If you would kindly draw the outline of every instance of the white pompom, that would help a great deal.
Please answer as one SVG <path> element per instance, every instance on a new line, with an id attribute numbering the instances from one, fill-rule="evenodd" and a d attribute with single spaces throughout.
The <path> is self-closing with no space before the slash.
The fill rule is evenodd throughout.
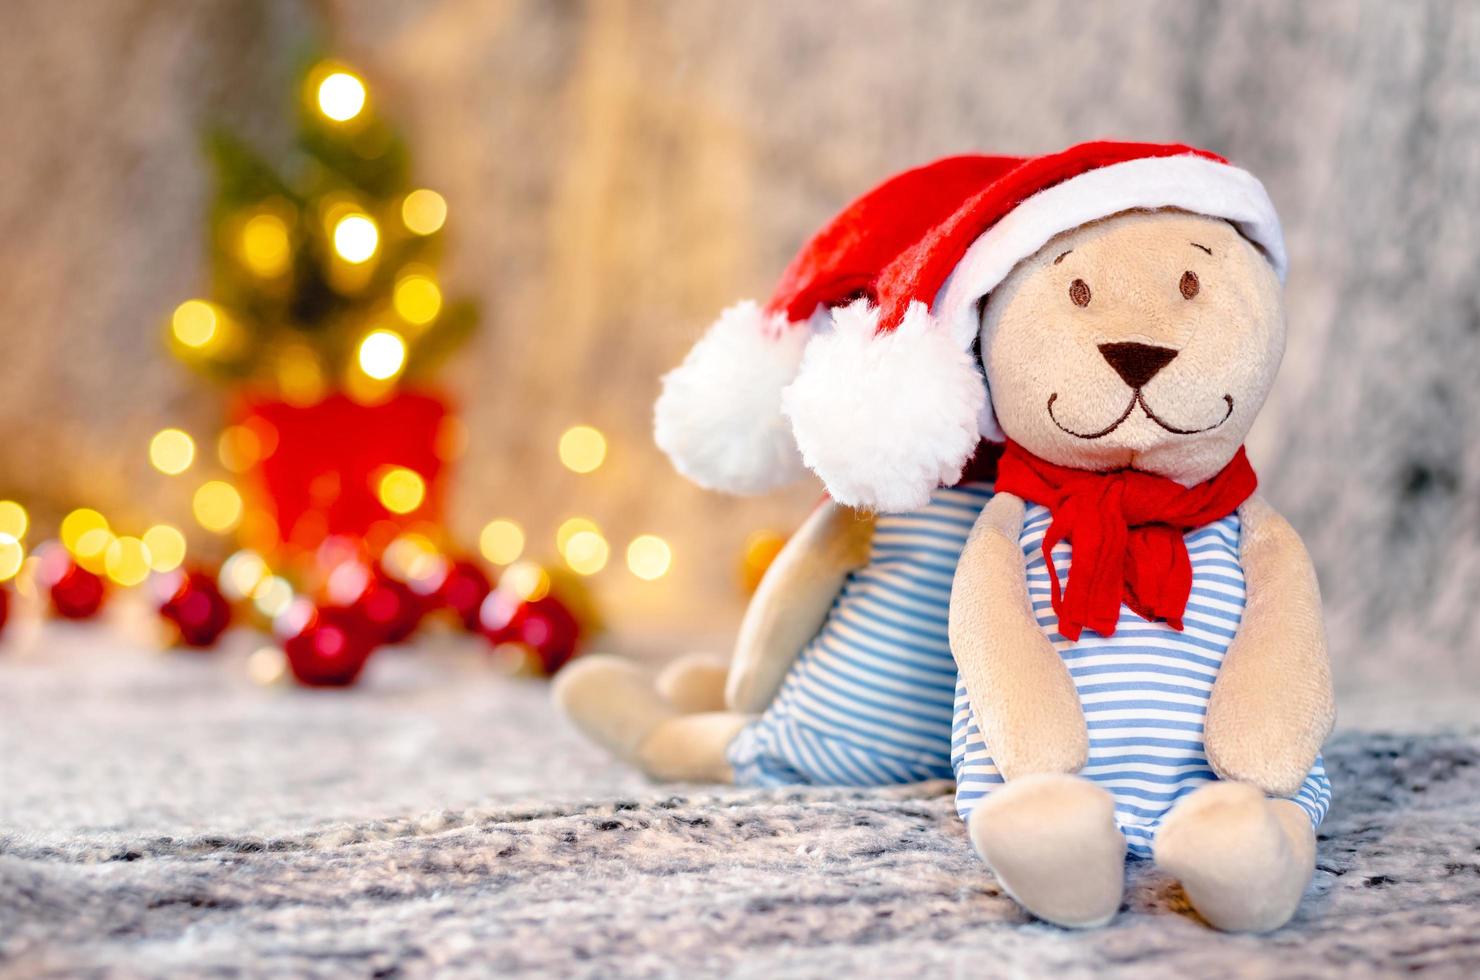
<path id="1" fill-rule="evenodd" d="M 979 441 L 979 419 L 985 407 L 986 387 L 974 358 L 958 346 L 944 327 L 935 323 L 923 303 L 912 303 L 900 325 L 892 332 L 877 334 L 878 311 L 862 301 L 834 312 L 834 331 L 815 337 L 807 347 L 797 377 L 782 394 L 782 411 L 790 418 L 795 439 L 806 465 L 821 478 L 833 499 L 845 505 L 889 513 L 907 512 L 922 507 L 937 487 L 956 483 Z"/>
<path id="2" fill-rule="evenodd" d="M 805 323 L 788 324 L 784 317 L 768 317 L 756 303 L 748 300 L 726 309 L 680 365 L 662 379 L 662 389 L 654 410 L 654 439 L 680 473 L 703 487 L 734 493 L 760 493 L 788 483 L 806 474 L 789 426 L 780 409 L 781 390 L 794 379 L 811 330 Z"/>

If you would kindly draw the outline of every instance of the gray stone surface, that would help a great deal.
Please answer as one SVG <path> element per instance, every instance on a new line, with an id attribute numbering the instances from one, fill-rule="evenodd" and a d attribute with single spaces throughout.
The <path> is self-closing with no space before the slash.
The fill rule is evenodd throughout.
<path id="1" fill-rule="evenodd" d="M 1143 866 L 1133 868 L 1126 907 L 1109 928 L 1074 934 L 1028 920 L 999 890 L 972 854 L 943 783 L 882 792 L 762 792 L 652 786 L 592 753 L 550 711 L 546 685 L 495 676 L 474 650 L 452 646 L 381 654 L 356 690 L 330 693 L 253 686 L 242 671 L 251 637 L 237 637 L 219 656 L 159 655 L 119 643 L 116 630 L 54 626 L 13 635 L 0 661 L 0 976 L 475 976 L 506 974 L 590 976 L 1123 976 L 1128 977 L 1377 976 L 1416 971 L 1463 978 L 1480 970 L 1480 734 L 1470 701 L 1436 698 L 1401 706 L 1385 691 L 1387 733 L 1346 729 L 1328 747 L 1336 800 L 1321 836 L 1317 877 L 1293 925 L 1266 938 L 1217 935 L 1193 918 L 1175 885 Z"/>

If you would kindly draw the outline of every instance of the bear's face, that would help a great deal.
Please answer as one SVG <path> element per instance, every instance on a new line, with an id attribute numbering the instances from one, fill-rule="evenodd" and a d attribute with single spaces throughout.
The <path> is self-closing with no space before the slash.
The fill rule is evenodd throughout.
<path id="1" fill-rule="evenodd" d="M 1132 468 L 1161 475 L 1190 486 L 1214 476 L 1235 454 L 1267 395 L 1283 352 L 1285 328 L 1282 295 L 1275 273 L 1261 253 L 1225 221 L 1175 211 L 1128 212 L 1064 233 L 1017 267 L 986 299 L 982 319 L 981 347 L 993 408 L 1006 435 L 1039 458 L 1064 466 L 1097 471 Z"/>

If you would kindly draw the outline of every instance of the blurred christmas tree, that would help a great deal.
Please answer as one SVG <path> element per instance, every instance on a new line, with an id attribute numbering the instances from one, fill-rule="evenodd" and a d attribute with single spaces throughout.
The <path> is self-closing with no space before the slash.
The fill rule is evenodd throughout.
<path id="1" fill-rule="evenodd" d="M 213 132 L 207 143 L 217 182 L 210 218 L 210 295 L 181 303 L 170 320 L 169 341 L 181 360 L 232 389 L 231 424 L 221 437 L 220 457 L 239 477 L 246 508 L 222 490 L 220 514 L 196 512 L 204 526 L 217 530 L 237 529 L 243 544 L 269 553 L 302 554 L 339 535 L 361 540 L 374 555 L 403 531 L 439 538 L 443 463 L 458 451 L 460 429 L 443 398 L 427 386 L 436 368 L 469 334 L 477 318 L 472 303 L 445 301 L 436 272 L 448 207 L 439 193 L 413 184 L 405 143 L 375 111 L 365 81 L 345 65 L 321 60 L 303 74 L 295 137 L 284 159 L 272 161 L 227 132 Z"/>

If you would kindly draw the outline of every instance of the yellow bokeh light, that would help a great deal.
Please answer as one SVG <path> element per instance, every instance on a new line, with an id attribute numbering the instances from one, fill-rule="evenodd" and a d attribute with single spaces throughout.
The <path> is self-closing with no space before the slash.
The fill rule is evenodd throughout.
<path id="1" fill-rule="evenodd" d="M 151 440 L 149 448 L 150 461 L 155 468 L 168 475 L 177 475 L 190 468 L 195 456 L 195 445 L 193 439 L 181 429 L 167 428 L 157 433 Z"/>
<path id="2" fill-rule="evenodd" d="M 373 257 L 379 245 L 379 233 L 377 225 L 371 217 L 362 213 L 351 213 L 342 217 L 334 224 L 332 236 L 335 251 L 342 259 L 352 264 L 361 264 Z"/>
<path id="3" fill-rule="evenodd" d="M 665 540 L 655 535 L 648 534 L 636 537 L 629 544 L 626 551 L 626 562 L 630 571 L 639 578 L 650 581 L 660 578 L 668 572 L 672 561 L 671 548 Z"/>
<path id="4" fill-rule="evenodd" d="M 147 529 L 141 537 L 150 554 L 150 566 L 153 571 L 162 573 L 173 571 L 183 563 L 186 553 L 186 540 L 182 532 L 176 527 L 166 524 L 158 524 Z"/>
<path id="5" fill-rule="evenodd" d="M 586 531 L 599 533 L 598 525 L 589 518 L 581 517 L 571 517 L 563 522 L 558 528 L 555 537 L 557 550 L 563 554 L 570 539 L 576 534 Z"/>
<path id="6" fill-rule="evenodd" d="M 241 497 L 232 485 L 223 481 L 209 481 L 198 488 L 193 497 L 192 508 L 196 520 L 204 529 L 218 533 L 225 533 L 235 528 L 241 519 L 243 506 Z"/>
<path id="7" fill-rule="evenodd" d="M 223 430 L 218 440 L 217 453 L 222 465 L 232 472 L 237 473 L 243 472 L 255 465 L 264 455 L 262 441 L 257 433 L 252 427 L 245 425 L 232 425 Z"/>
<path id="8" fill-rule="evenodd" d="M 247 657 L 245 667 L 248 676 L 253 683 L 264 686 L 276 684 L 285 677 L 287 670 L 287 662 L 285 654 L 279 648 L 271 646 L 262 646 Z"/>
<path id="9" fill-rule="evenodd" d="M 485 525 L 480 534 L 479 542 L 480 552 L 489 562 L 499 565 L 507 565 L 517 560 L 523 551 L 525 543 L 525 534 L 519 523 L 506 519 L 496 519 Z"/>
<path id="10" fill-rule="evenodd" d="M 0 582 L 5 582 L 16 576 L 21 569 L 25 560 L 25 548 L 16 536 L 0 530 Z"/>
<path id="11" fill-rule="evenodd" d="M 116 537 L 109 528 L 93 528 L 83 533 L 78 539 L 72 553 L 78 564 L 89 571 L 99 574 L 105 573 L 106 554 Z"/>
<path id="12" fill-rule="evenodd" d="M 23 506 L 13 500 L 0 500 L 0 534 L 9 534 L 18 541 L 25 538 L 29 525 L 29 515 Z"/>
<path id="13" fill-rule="evenodd" d="M 60 525 L 60 537 L 67 550 L 75 554 L 80 539 L 90 531 L 98 530 L 107 531 L 109 527 L 108 521 L 98 511 L 88 508 L 79 508 L 66 515 Z"/>
<path id="14" fill-rule="evenodd" d="M 422 477 L 414 471 L 404 467 L 391 467 L 380 476 L 376 488 L 377 497 L 385 508 L 396 514 L 408 514 L 420 507 L 426 497 L 426 484 Z"/>
<path id="15" fill-rule="evenodd" d="M 215 306 L 207 301 L 192 299 L 181 303 L 174 311 L 171 323 L 174 337 L 182 344 L 190 348 L 199 349 L 207 347 L 217 337 L 220 327 L 220 316 Z"/>
<path id="16" fill-rule="evenodd" d="M 321 81 L 317 90 L 317 102 L 319 109 L 326 117 L 337 122 L 350 121 L 361 113 L 367 100 L 367 93 L 364 83 L 352 73 L 341 70 L 332 72 Z"/>
<path id="17" fill-rule="evenodd" d="M 291 246 L 287 224 L 280 216 L 270 213 L 262 213 L 254 216 L 243 225 L 239 244 L 242 262 L 254 273 L 263 278 L 274 278 L 284 273 L 288 268 L 291 256 Z"/>
<path id="18" fill-rule="evenodd" d="M 408 194 L 402 204 L 402 219 L 408 230 L 419 235 L 430 235 L 441 229 L 445 222 L 447 214 L 447 203 L 441 194 L 429 189 L 418 189 Z"/>
<path id="19" fill-rule="evenodd" d="M 225 595 L 233 599 L 243 599 L 252 595 L 262 580 L 269 575 L 269 569 L 264 559 L 258 553 L 248 550 L 242 550 L 230 555 L 222 565 L 218 578 L 218 583 Z"/>
<path id="20" fill-rule="evenodd" d="M 549 594 L 550 580 L 548 573 L 541 567 L 533 562 L 521 561 L 509 566 L 500 579 L 499 588 L 511 592 L 522 600 L 529 602 L 537 601 Z"/>
<path id="21" fill-rule="evenodd" d="M 391 577 L 403 582 L 413 582 L 426 581 L 442 568 L 443 560 L 435 543 L 425 535 L 413 532 L 400 535 L 387 546 L 381 558 L 381 565 Z"/>
<path id="22" fill-rule="evenodd" d="M 610 549 L 606 539 L 594 531 L 580 531 L 572 536 L 567 543 L 563 553 L 566 562 L 572 570 L 582 575 L 592 575 L 602 570 L 608 561 Z"/>
<path id="23" fill-rule="evenodd" d="M 104 565 L 107 576 L 119 585 L 127 587 L 137 585 L 147 578 L 151 569 L 151 555 L 149 549 L 139 538 L 125 536 L 114 539 L 107 548 Z"/>
<path id="24" fill-rule="evenodd" d="M 600 467 L 606 455 L 607 447 L 606 439 L 600 431 L 591 426 L 579 425 L 567 429 L 561 436 L 558 446 L 559 458 L 566 467 L 577 473 L 589 473 Z"/>
<path id="25" fill-rule="evenodd" d="M 442 307 L 442 293 L 434 280 L 425 275 L 413 274 L 400 278 L 394 288 L 392 301 L 396 313 L 408 323 L 419 326 L 427 324 L 436 318 Z"/>
<path id="26" fill-rule="evenodd" d="M 252 592 L 253 605 L 265 617 L 274 618 L 285 612 L 293 602 L 295 597 L 291 584 L 284 578 L 277 576 L 267 576 L 261 580 Z"/>
<path id="27" fill-rule="evenodd" d="M 361 371 L 370 378 L 378 380 L 389 380 L 396 377 L 405 366 L 407 351 L 403 338 L 393 331 L 382 329 L 371 331 L 360 343 L 357 358 Z"/>

